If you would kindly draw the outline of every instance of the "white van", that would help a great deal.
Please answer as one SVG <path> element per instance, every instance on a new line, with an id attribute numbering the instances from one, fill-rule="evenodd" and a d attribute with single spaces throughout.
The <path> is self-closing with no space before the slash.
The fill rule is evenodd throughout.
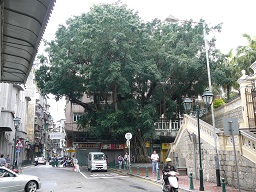
<path id="1" fill-rule="evenodd" d="M 102 152 L 90 152 L 88 155 L 88 171 L 102 170 L 107 171 L 107 166 L 106 155 Z"/>

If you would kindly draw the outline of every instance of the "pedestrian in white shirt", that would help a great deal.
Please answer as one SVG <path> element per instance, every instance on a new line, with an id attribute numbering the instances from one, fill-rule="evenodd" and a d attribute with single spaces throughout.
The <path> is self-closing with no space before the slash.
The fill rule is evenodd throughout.
<path id="1" fill-rule="evenodd" d="M 152 173 L 155 174 L 157 173 L 158 169 L 158 165 L 159 157 L 155 150 L 154 151 L 152 155 L 151 154 L 152 168 Z"/>
<path id="2" fill-rule="evenodd" d="M 4 157 L 4 154 L 1 154 L 0 161 L 0 166 L 6 166 L 6 161 Z"/>
<path id="3" fill-rule="evenodd" d="M 126 169 L 130 168 L 128 167 L 129 165 L 129 155 L 127 151 L 124 156 L 125 166 L 126 164 Z"/>

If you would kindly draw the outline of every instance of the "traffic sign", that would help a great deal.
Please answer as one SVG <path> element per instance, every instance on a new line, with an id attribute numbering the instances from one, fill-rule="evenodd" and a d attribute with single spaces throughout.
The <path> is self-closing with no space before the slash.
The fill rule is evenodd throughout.
<path id="1" fill-rule="evenodd" d="M 235 135 L 239 135 L 239 129 L 238 122 L 238 118 L 223 118 L 222 123 L 223 123 L 224 131 L 224 135 L 227 136 L 231 136 L 232 134 Z"/>
<path id="2" fill-rule="evenodd" d="M 132 134 L 128 132 L 128 133 L 125 134 L 125 137 L 127 141 L 126 142 L 127 147 L 128 147 L 129 153 L 128 160 L 129 158 L 128 165 L 129 167 L 130 165 L 130 155 L 131 157 L 130 148 L 130 141 L 132 138 Z"/>
<path id="3" fill-rule="evenodd" d="M 125 134 L 125 138 L 128 140 L 131 140 L 132 138 L 132 134 L 128 132 L 128 133 Z"/>

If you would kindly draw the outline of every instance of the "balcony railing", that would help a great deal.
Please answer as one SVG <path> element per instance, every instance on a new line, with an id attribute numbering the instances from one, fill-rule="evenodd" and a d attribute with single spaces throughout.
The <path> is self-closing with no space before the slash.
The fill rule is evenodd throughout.
<path id="1" fill-rule="evenodd" d="M 169 120 L 171 121 L 164 120 L 162 121 L 155 122 L 156 129 L 154 130 L 167 130 L 165 131 L 177 130 L 175 131 L 179 130 L 179 129 L 181 122 L 182 121 L 174 120 L 176 121 Z"/>
<path id="2" fill-rule="evenodd" d="M 171 136 L 175 137 L 180 127 L 181 123 L 181 121 L 176 120 L 172 121 L 174 120 L 161 120 L 154 123 L 155 127 L 155 128 L 157 135 L 167 136 Z"/>

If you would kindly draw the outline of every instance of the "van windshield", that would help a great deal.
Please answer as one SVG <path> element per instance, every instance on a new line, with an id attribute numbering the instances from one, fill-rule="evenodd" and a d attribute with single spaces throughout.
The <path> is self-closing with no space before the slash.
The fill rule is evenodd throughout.
<path id="1" fill-rule="evenodd" d="M 105 155 L 101 154 L 95 154 L 94 156 L 94 160 L 105 160 Z"/>

